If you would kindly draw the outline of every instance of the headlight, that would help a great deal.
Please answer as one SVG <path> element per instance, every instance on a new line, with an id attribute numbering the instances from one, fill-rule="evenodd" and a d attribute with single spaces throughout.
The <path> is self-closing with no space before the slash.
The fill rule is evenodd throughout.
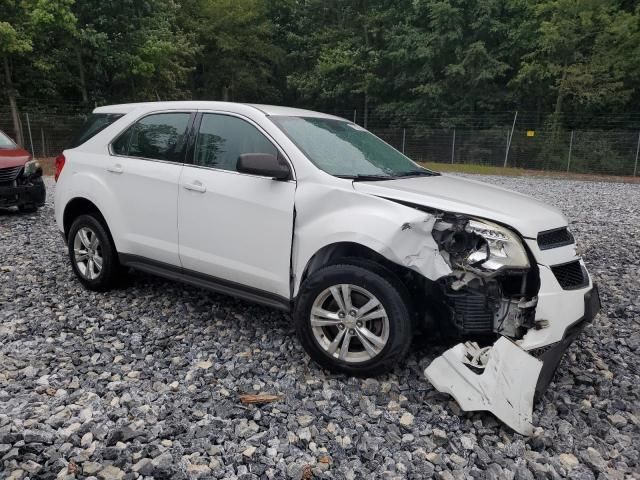
<path id="1" fill-rule="evenodd" d="M 527 254 L 523 245 L 518 236 L 513 232 L 508 229 L 496 224 L 483 220 L 471 219 L 466 226 L 465 231 L 478 235 L 484 239 L 488 246 L 488 252 L 478 250 L 470 254 L 468 258 L 469 262 L 478 264 L 481 268 L 494 271 L 503 268 L 527 268 L 530 266 Z"/>
<path id="2" fill-rule="evenodd" d="M 23 175 L 27 177 L 31 176 L 35 174 L 40 170 L 41 170 L 41 167 L 38 161 L 32 160 L 26 163 L 24 167 Z"/>

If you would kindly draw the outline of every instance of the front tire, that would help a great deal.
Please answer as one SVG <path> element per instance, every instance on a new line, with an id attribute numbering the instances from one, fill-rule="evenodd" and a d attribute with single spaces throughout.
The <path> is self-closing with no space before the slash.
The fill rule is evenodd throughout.
<path id="1" fill-rule="evenodd" d="M 74 273 L 85 288 L 95 291 L 106 291 L 113 287 L 116 281 L 119 268 L 117 253 L 109 235 L 101 221 L 92 215 L 86 214 L 78 216 L 71 226 L 68 236 L 68 253 Z"/>
<path id="2" fill-rule="evenodd" d="M 387 372 L 404 359 L 409 349 L 413 334 L 412 323 L 402 285 L 391 274 L 385 278 L 380 271 L 375 271 L 356 265 L 333 265 L 318 270 L 303 283 L 294 311 L 294 321 L 297 334 L 303 346 L 312 359 L 325 368 L 357 376 L 374 376 Z"/>

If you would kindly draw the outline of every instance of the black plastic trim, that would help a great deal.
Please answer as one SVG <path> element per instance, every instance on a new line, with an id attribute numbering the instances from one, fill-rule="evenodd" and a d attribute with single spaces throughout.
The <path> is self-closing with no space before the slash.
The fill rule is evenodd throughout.
<path id="1" fill-rule="evenodd" d="M 585 267 L 581 264 L 579 260 L 572 260 L 559 264 L 551 265 L 550 268 L 556 279 L 563 290 L 576 290 L 584 288 L 589 285 L 589 276 L 587 271 Z M 579 283 L 568 285 L 563 285 L 561 278 L 559 278 L 557 271 L 559 269 L 574 264 L 579 264 L 582 276 L 582 281 Z"/>
<path id="2" fill-rule="evenodd" d="M 204 274 L 136 255 L 119 253 L 119 261 L 124 266 L 169 279 L 189 284 L 208 290 L 228 295 L 288 312 L 291 311 L 291 303 L 289 299 L 276 294 Z"/>
<path id="3" fill-rule="evenodd" d="M 539 232 L 536 239 L 538 246 L 541 251 L 557 248 L 564 246 L 571 245 L 575 243 L 575 239 L 567 227 L 562 227 Z M 568 237 L 564 240 L 549 243 L 545 243 L 544 240 L 545 236 L 559 232 L 563 232 L 561 231 L 565 231 Z"/>
<path id="4" fill-rule="evenodd" d="M 542 354 L 537 357 L 543 364 L 535 389 L 535 400 L 539 400 L 549 386 L 566 351 L 573 342 L 581 333 L 588 323 L 592 322 L 599 311 L 601 307 L 599 292 L 597 284 L 594 284 L 592 289 L 585 294 L 584 299 L 584 316 L 572 324 L 567 327 L 562 340 L 545 348 Z M 535 349 L 528 353 L 535 355 Z"/>
<path id="5" fill-rule="evenodd" d="M 0 208 L 5 208 L 13 206 L 20 206 L 33 205 L 39 207 L 43 206 L 45 204 L 46 196 L 46 188 L 43 181 L 38 176 L 35 180 L 24 185 L 20 185 L 7 187 L 0 186 Z"/>

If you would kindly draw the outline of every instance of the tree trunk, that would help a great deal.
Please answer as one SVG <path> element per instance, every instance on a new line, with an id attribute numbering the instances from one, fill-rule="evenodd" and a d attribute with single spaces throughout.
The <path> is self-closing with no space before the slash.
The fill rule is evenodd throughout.
<path id="1" fill-rule="evenodd" d="M 369 93 L 369 85 L 368 78 L 369 68 L 368 59 L 367 57 L 366 72 L 364 82 L 364 104 L 363 127 L 366 129 L 368 125 Z M 368 55 L 369 51 L 370 47 L 369 42 L 368 21 L 367 10 L 368 5 L 366 0 L 362 2 L 363 30 L 364 36 L 365 48 Z"/>
<path id="2" fill-rule="evenodd" d="M 81 50 L 79 46 L 76 46 L 75 49 L 77 63 L 79 76 L 79 86 L 82 98 L 83 103 L 88 103 L 89 99 L 88 98 L 88 94 L 86 86 L 84 67 Z"/>
<path id="3" fill-rule="evenodd" d="M 14 134 L 16 142 L 21 146 L 23 145 L 23 138 L 16 98 L 16 92 L 13 86 L 11 72 L 8 58 L 6 55 L 3 60 L 5 75 L 5 79 L 7 87 L 7 92 L 14 129 Z"/>
<path id="4" fill-rule="evenodd" d="M 364 97 L 364 109 L 363 122 L 363 126 L 365 129 L 368 128 L 368 117 L 369 101 L 369 97 L 368 92 L 366 87 L 365 86 Z"/>
<path id="5" fill-rule="evenodd" d="M 565 84 L 567 74 L 566 69 L 563 72 L 558 89 L 558 95 L 557 93 L 556 103 L 553 115 L 552 126 L 552 130 L 553 138 L 556 139 L 558 135 L 558 129 L 560 117 L 562 113 L 562 107 L 564 98 L 566 93 L 564 84 Z"/>

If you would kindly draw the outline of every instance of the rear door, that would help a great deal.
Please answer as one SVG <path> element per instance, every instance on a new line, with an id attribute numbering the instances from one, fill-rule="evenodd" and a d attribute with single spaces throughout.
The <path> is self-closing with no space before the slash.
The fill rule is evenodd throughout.
<path id="1" fill-rule="evenodd" d="M 110 154 L 105 166 L 109 186 L 118 205 L 120 214 L 119 245 L 120 253 L 142 257 L 175 266 L 180 266 L 178 247 L 177 212 L 178 185 L 186 154 L 187 132 L 195 115 L 191 112 L 153 112 L 138 120 L 121 134 L 110 146 Z"/>
<path id="2" fill-rule="evenodd" d="M 237 172 L 236 165 L 239 155 L 249 153 L 281 154 L 278 147 L 257 125 L 242 117 L 224 113 L 201 113 L 197 122 L 193 164 L 184 166 L 180 182 L 178 212 L 178 220 L 180 243 L 180 257 L 184 268 L 241 286 L 272 293 L 285 298 L 290 297 L 290 261 L 293 227 L 294 197 L 296 184 L 294 180 L 278 181 L 271 178 Z"/>

